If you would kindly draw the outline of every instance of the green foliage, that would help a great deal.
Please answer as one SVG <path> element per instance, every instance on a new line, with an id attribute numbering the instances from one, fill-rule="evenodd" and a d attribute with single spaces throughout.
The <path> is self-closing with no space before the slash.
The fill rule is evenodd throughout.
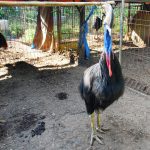
<path id="1" fill-rule="evenodd" d="M 9 25 L 10 30 L 10 34 L 14 37 L 21 37 L 24 32 L 23 27 L 21 24 L 15 22 L 11 22 L 10 27 Z"/>
<path id="2" fill-rule="evenodd" d="M 14 16 L 19 16 L 19 15 L 21 11 L 22 10 L 18 7 L 1 7 L 0 10 L 0 19 L 9 19 L 13 17 Z"/>
<path id="3" fill-rule="evenodd" d="M 32 44 L 35 33 L 35 27 L 33 26 L 29 26 L 28 29 L 26 29 L 22 37 L 22 41 L 25 43 L 30 44 Z"/>
<path id="4" fill-rule="evenodd" d="M 5 36 L 12 36 L 18 38 L 22 38 L 23 42 L 29 43 L 31 44 L 34 37 L 36 27 L 37 11 L 37 7 L 0 7 L 0 19 L 7 19 L 9 23 L 9 32 L 8 32 L 4 34 L 8 34 Z M 79 34 L 79 13 L 76 7 L 63 7 L 61 13 L 61 15 L 65 17 L 63 18 L 62 16 L 61 34 L 62 40 L 74 38 L 78 38 Z M 115 18 L 114 23 L 113 32 L 118 33 L 120 32 L 120 7 L 116 7 L 114 10 Z M 128 12 L 128 8 L 125 8 L 124 13 L 125 20 L 124 23 L 124 33 L 128 32 L 127 31 L 127 22 Z M 94 12 L 93 16 L 90 18 L 97 16 L 101 16 L 102 12 L 102 11 L 101 7 L 98 7 Z M 131 15 L 132 17 L 136 13 L 137 9 L 136 7 L 132 7 L 131 11 Z M 89 7 L 85 7 L 86 12 L 85 16 L 87 17 L 91 9 L 91 6 L 87 6 Z M 54 26 L 54 35 L 56 39 L 57 37 L 57 21 Z M 57 12 L 54 8 L 54 17 L 57 18 Z M 100 29 L 103 30 L 103 29 L 104 28 Z"/>
<path id="5" fill-rule="evenodd" d="M 0 19 L 3 19 L 5 15 L 5 13 L 2 8 L 1 6 L 0 11 Z"/>

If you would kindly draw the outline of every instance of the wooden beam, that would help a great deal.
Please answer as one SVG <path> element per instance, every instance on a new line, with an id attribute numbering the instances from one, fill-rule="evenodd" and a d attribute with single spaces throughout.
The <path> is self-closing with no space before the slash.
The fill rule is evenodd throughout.
<path id="1" fill-rule="evenodd" d="M 125 3 L 145 3 L 149 0 L 125 0 Z M 122 0 L 113 0 L 116 2 L 122 2 Z"/>
<path id="2" fill-rule="evenodd" d="M 19 2 L 15 1 L 0 1 L 0 6 L 39 6 L 44 7 L 48 6 L 46 7 L 53 6 L 87 6 L 98 5 L 96 6 L 101 5 L 107 3 L 111 4 L 115 4 L 115 3 L 114 1 L 100 2 L 47 2 L 43 1 L 45 2 L 33 1 L 29 1 L 27 2 L 23 1 Z"/>

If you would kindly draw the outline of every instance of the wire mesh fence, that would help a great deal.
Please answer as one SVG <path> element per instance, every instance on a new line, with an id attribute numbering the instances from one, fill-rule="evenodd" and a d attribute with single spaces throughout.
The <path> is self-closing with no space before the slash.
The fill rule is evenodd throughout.
<path id="1" fill-rule="evenodd" d="M 142 7 L 139 5 L 135 6 L 137 7 L 131 6 L 130 5 L 130 9 L 128 11 L 128 22 L 127 20 L 128 32 L 126 33 L 126 37 L 124 41 L 124 45 L 127 44 L 127 47 L 124 48 L 123 53 L 122 61 L 123 63 L 122 65 L 124 73 L 126 77 L 126 81 L 128 85 L 129 86 L 135 89 L 150 95 L 150 12 L 146 10 L 141 10 Z"/>
<path id="2" fill-rule="evenodd" d="M 125 5 L 124 28 L 124 36 L 122 56 L 122 65 L 123 71 L 129 86 L 137 89 L 137 87 L 145 90 L 145 93 L 148 93 L 150 85 L 150 12 L 146 10 L 142 10 L 142 5 L 129 4 L 131 5 Z M 18 61 L 31 61 L 33 62 L 38 61 L 41 59 L 45 60 L 45 65 L 48 58 L 52 55 L 51 51 L 45 51 L 36 48 L 32 46 L 36 32 L 37 25 L 38 7 L 0 7 L 0 31 L 6 37 L 9 46 L 7 50 L 0 50 L 0 64 L 3 65 L 10 63 L 14 63 Z M 67 52 L 67 53 L 71 50 L 77 52 L 78 48 L 79 41 L 80 27 L 80 12 L 77 6 L 73 6 L 71 7 L 54 7 L 50 13 L 54 14 L 53 15 L 53 32 L 55 47 L 55 51 Z M 103 51 L 103 27 L 96 31 L 93 26 L 97 16 L 103 19 L 103 15 L 102 11 L 101 6 L 97 6 L 93 14 L 90 18 L 88 22 L 88 30 L 87 39 L 89 47 L 91 50 L 91 54 L 99 58 L 99 53 Z M 114 12 L 115 16 L 112 37 L 113 35 L 113 50 L 117 52 L 119 49 L 120 25 L 120 5 L 114 6 Z M 82 6 L 82 8 L 85 8 L 85 18 L 88 16 L 93 6 Z M 139 84 L 143 85 L 140 88 Z"/>

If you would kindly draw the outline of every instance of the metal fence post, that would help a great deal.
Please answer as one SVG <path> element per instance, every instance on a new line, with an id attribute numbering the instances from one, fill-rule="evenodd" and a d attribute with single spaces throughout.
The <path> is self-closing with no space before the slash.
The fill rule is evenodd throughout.
<path id="1" fill-rule="evenodd" d="M 122 51 L 123 37 L 123 30 L 124 16 L 124 8 L 125 2 L 126 1 L 122 0 L 120 10 L 120 46 L 119 57 L 119 61 L 121 65 L 122 63 Z"/>

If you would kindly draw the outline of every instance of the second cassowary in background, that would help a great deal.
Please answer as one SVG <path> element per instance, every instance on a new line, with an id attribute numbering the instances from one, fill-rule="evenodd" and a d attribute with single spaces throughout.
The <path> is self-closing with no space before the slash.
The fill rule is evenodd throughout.
<path id="1" fill-rule="evenodd" d="M 85 70 L 82 80 L 80 84 L 80 89 L 81 97 L 84 99 L 87 111 L 87 112 L 90 116 L 91 120 L 91 125 L 92 131 L 90 144 L 92 145 L 93 144 L 93 140 L 97 140 L 99 143 L 103 144 L 103 142 L 99 136 L 97 135 L 97 131 L 98 131 L 102 132 L 101 128 L 100 117 L 100 112 L 104 110 L 109 106 L 123 94 L 124 90 L 124 80 L 120 64 L 117 58 L 113 52 L 112 51 L 111 26 L 112 28 L 113 20 L 113 10 L 111 5 L 109 4 L 104 4 L 103 7 L 105 11 L 106 15 L 105 19 L 104 20 L 104 50 L 100 58 L 99 63 L 96 64 L 92 66 Z M 96 112 L 97 116 L 97 125 L 95 128 L 94 119 L 95 115 L 94 112 Z"/>
<path id="2" fill-rule="evenodd" d="M 5 38 L 3 35 L 3 34 L 0 33 L 0 49 L 2 46 L 5 50 L 8 46 Z"/>

